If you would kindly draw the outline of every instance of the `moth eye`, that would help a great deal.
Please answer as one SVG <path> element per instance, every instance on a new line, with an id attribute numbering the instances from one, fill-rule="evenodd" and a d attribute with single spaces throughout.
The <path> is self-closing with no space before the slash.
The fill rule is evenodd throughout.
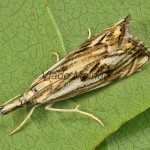
<path id="1" fill-rule="evenodd" d="M 35 87 L 31 90 L 35 93 L 39 92 L 38 91 L 36 87 Z"/>

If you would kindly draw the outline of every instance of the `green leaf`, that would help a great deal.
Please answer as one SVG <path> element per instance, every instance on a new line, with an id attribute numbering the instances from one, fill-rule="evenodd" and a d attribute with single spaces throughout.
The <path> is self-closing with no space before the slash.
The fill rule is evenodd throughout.
<path id="1" fill-rule="evenodd" d="M 1 104 L 17 94 L 24 92 L 35 78 L 56 62 L 55 58 L 51 52 L 58 52 L 61 56 L 65 56 L 68 52 L 75 48 L 87 38 L 87 28 L 90 28 L 94 34 L 108 27 L 130 13 L 132 17 L 131 29 L 133 34 L 138 36 L 148 44 L 150 36 L 149 19 L 149 1 L 121 0 L 116 2 L 112 0 L 103 1 L 97 0 L 81 0 L 83 1 L 75 0 L 70 1 L 66 0 L 61 1 L 55 0 L 50 0 L 47 2 L 43 0 L 35 0 L 31 1 L 23 0 L 4 1 L 0 0 L 0 86 L 0 102 Z M 90 112 L 102 119 L 105 124 L 104 128 L 93 120 L 79 114 L 48 112 L 42 106 L 36 109 L 28 122 L 21 131 L 10 137 L 9 132 L 15 128 L 25 117 L 31 108 L 22 109 L 5 116 L 0 117 L 0 149 L 58 149 L 68 149 L 77 150 L 75 149 L 89 150 L 93 149 L 103 141 L 107 137 L 118 129 L 123 124 L 150 107 L 150 96 L 149 89 L 150 77 L 149 79 L 150 68 L 148 64 L 142 68 L 142 71 L 122 80 L 103 88 L 91 92 L 56 104 L 55 107 L 60 108 L 73 108 L 80 104 L 80 109 Z"/>
<path id="2" fill-rule="evenodd" d="M 150 109 L 147 110 L 138 116 L 133 119 L 123 126 L 116 132 L 110 136 L 107 140 L 108 141 L 103 142 L 96 150 L 109 150 L 107 149 L 114 150 L 126 150 L 124 149 L 131 150 L 149 150 L 150 148 L 150 128 Z"/>

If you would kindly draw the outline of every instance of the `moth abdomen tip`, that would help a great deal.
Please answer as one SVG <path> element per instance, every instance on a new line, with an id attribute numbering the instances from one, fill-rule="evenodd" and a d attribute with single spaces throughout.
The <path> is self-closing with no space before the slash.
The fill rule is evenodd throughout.
<path id="1" fill-rule="evenodd" d="M 131 15 L 129 14 L 125 17 L 127 20 L 131 20 Z"/>
<path id="2" fill-rule="evenodd" d="M 125 22 L 129 22 L 131 19 L 131 15 L 130 14 L 128 15 L 124 18 Z"/>

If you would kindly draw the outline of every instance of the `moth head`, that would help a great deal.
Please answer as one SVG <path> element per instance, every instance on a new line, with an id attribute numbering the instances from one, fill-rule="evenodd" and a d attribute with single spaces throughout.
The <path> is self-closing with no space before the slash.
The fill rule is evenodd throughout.
<path id="1" fill-rule="evenodd" d="M 24 100 L 27 104 L 27 102 L 36 103 L 42 103 L 47 97 L 51 87 L 51 82 L 47 80 L 48 81 L 44 81 L 44 80 L 38 83 L 39 84 L 34 84 L 34 85 L 30 87 L 30 89 L 25 92 L 23 96 L 24 99 L 26 100 Z"/>

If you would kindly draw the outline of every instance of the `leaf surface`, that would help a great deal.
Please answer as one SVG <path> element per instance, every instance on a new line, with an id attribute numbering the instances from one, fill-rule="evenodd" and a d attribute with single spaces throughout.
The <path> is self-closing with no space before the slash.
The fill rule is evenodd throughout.
<path id="1" fill-rule="evenodd" d="M 133 150 L 149 150 L 150 148 L 150 127 L 150 109 L 148 109 L 141 114 L 136 117 L 124 125 L 116 132 L 109 137 L 108 138 L 107 140 L 102 143 L 101 144 L 96 150 L 126 150 L 124 149 Z"/>
<path id="2" fill-rule="evenodd" d="M 122 0 L 117 2 L 110 0 L 106 1 L 94 0 L 74 0 L 70 1 L 66 0 L 61 1 L 57 0 L 42 1 L 36 0 L 31 1 L 25 0 L 4 1 L 0 0 L 0 86 L 0 102 L 1 104 L 16 95 L 23 92 L 31 83 L 34 79 L 56 62 L 56 58 L 52 54 L 52 52 L 58 52 L 61 56 L 65 55 L 87 39 L 87 28 L 91 29 L 93 34 L 97 33 L 113 24 L 130 13 L 132 17 L 131 29 L 133 34 L 138 36 L 148 44 L 150 36 L 149 19 L 149 0 L 144 2 L 139 0 L 127 1 Z M 98 145 L 107 137 L 118 129 L 123 124 L 150 107 L 150 80 L 149 76 L 150 72 L 150 67 L 147 65 L 142 68 L 142 71 L 135 74 L 127 78 L 103 88 L 79 96 L 59 103 L 53 106 L 59 108 L 74 108 L 79 104 L 81 109 L 90 112 L 102 119 L 106 127 L 102 127 L 96 122 L 91 119 L 79 114 L 48 112 L 44 110 L 44 106 L 37 108 L 32 116 L 21 131 L 13 136 L 9 136 L 9 132 L 15 128 L 25 117 L 31 108 L 22 109 L 5 116 L 0 116 L 0 149 L 48 149 L 64 150 L 68 149 L 77 150 L 77 149 L 88 150 L 94 149 Z"/>

